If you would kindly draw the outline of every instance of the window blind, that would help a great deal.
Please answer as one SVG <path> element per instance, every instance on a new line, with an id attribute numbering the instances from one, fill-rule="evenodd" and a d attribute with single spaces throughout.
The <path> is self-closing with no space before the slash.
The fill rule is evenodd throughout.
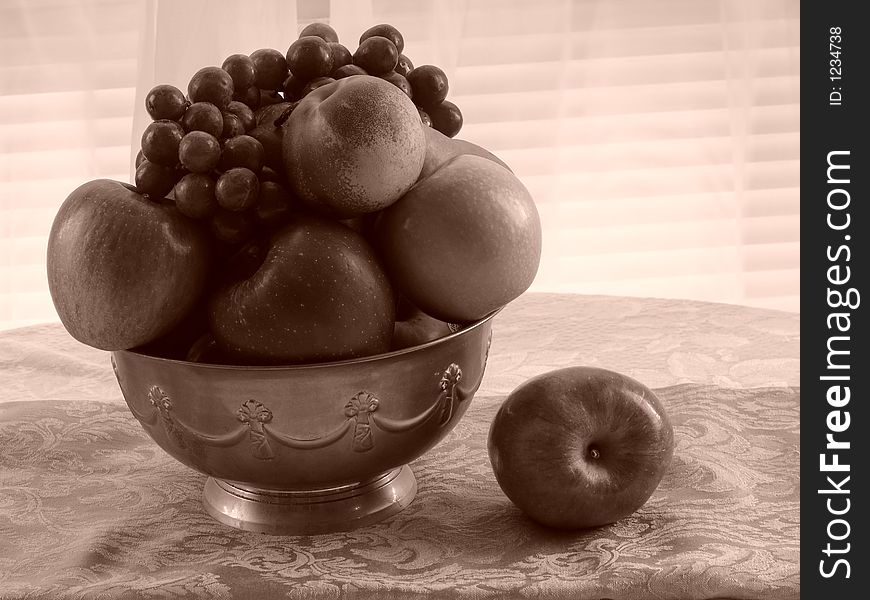
<path id="1" fill-rule="evenodd" d="M 434 63 L 447 70 L 451 99 L 460 106 L 466 120 L 459 136 L 491 149 L 508 162 L 536 198 L 545 230 L 542 264 L 532 290 L 693 298 L 799 311 L 799 3 L 795 1 L 692 0 L 488 1 L 437 3 L 424 10 L 396 0 L 374 0 L 371 22 L 391 22 L 405 34 L 407 54 L 415 64 Z M 450 18 L 439 17 L 446 5 Z"/>
<path id="2" fill-rule="evenodd" d="M 184 86 L 197 67 L 221 62 L 226 55 L 268 46 L 284 50 L 304 23 L 327 19 L 353 52 L 361 32 L 374 23 L 391 22 L 405 34 L 407 54 L 415 64 L 439 64 L 450 77 L 450 99 L 460 106 L 466 121 L 459 136 L 489 148 L 508 162 L 536 199 L 544 226 L 544 257 L 532 290 L 690 298 L 799 310 L 799 2 L 795 0 L 537 0 L 437 0 L 411 3 L 398 0 L 303 0 L 287 3 L 265 0 L 219 5 L 198 0 L 179 3 L 154 0 L 24 0 L 0 4 L 0 301 L 0 328 L 56 319 L 45 281 L 44 267 L 46 238 L 56 209 L 74 187 L 96 176 L 130 180 L 132 160 L 148 118 L 140 101 L 155 82 Z"/>
<path id="3" fill-rule="evenodd" d="M 134 0 L 92 0 L 73 2 L 58 0 L 24 0 L 0 3 L 0 153 L 0 329 L 57 319 L 48 291 L 45 273 L 45 252 L 48 233 L 57 210 L 70 191 L 85 181 L 101 177 L 128 180 L 134 95 L 142 3 Z"/>

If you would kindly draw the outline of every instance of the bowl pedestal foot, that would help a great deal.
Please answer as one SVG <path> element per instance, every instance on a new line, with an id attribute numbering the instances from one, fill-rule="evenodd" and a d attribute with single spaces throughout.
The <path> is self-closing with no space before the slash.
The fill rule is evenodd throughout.
<path id="1" fill-rule="evenodd" d="M 202 501 L 207 513 L 222 523 L 242 530 L 279 535 L 304 535 L 345 531 L 372 524 L 397 513 L 407 507 L 416 495 L 417 487 L 416 480 L 409 466 L 405 465 L 363 482 L 331 488 L 293 491 L 264 489 L 225 481 L 209 477 L 204 486 Z"/>

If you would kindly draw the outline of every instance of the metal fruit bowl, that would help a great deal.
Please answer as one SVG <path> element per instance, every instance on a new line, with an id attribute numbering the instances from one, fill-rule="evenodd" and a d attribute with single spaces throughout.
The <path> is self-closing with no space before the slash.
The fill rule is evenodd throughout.
<path id="1" fill-rule="evenodd" d="M 173 458 L 208 476 L 203 493 L 203 506 L 215 519 L 239 529 L 278 534 L 307 534 L 346 530 L 379 521 L 405 508 L 413 500 L 418 486 L 408 464 L 436 445 L 459 421 L 482 380 L 491 340 L 491 324 L 496 312 L 440 340 L 389 353 L 330 363 L 267 367 L 216 365 L 167 359 L 129 350 L 112 352 L 112 365 L 128 407 L 151 438 Z"/>

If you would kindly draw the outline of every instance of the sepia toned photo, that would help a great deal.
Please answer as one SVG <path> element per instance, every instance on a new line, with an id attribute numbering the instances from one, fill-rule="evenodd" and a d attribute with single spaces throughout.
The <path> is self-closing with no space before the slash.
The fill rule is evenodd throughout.
<path id="1" fill-rule="evenodd" d="M 798 599 L 801 586 L 801 12 L 798 0 L 249 0 L 0 0 L 0 599 L 297 598 Z M 829 555 L 811 549 L 823 578 L 859 570 L 848 554 L 852 517 L 828 515 Z M 836 223 L 847 223 L 852 156 L 843 151 L 815 170 L 842 183 L 828 200 Z M 849 449 L 849 389 L 840 378 L 827 422 L 834 450 Z M 858 359 L 839 341 L 828 341 L 828 375 L 841 377 Z M 846 455 L 828 452 L 831 503 L 843 500 Z M 840 270 L 841 307 L 858 308 L 858 291 Z M 831 264 L 849 261 L 851 224 L 844 224 L 839 249 Z"/>

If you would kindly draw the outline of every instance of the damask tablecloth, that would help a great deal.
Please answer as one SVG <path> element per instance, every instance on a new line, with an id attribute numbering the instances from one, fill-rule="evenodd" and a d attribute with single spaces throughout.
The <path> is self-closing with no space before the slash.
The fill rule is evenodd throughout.
<path id="1" fill-rule="evenodd" d="M 200 501 L 204 477 L 170 458 L 147 437 L 124 403 L 106 353 L 77 344 L 55 323 L 0 333 L 0 598 L 331 598 L 346 597 L 406 598 L 419 595 L 467 598 L 799 598 L 799 315 L 781 312 L 702 302 L 593 296 L 526 294 L 497 315 L 486 375 L 464 418 L 442 443 L 411 465 L 418 480 L 418 495 L 408 508 L 384 521 L 347 533 L 292 537 L 241 532 L 217 523 L 205 513 Z M 594 365 L 626 373 L 657 391 L 674 423 L 676 449 L 671 467 L 651 499 L 638 512 L 611 525 L 586 531 L 556 532 L 534 524 L 513 507 L 496 484 L 486 453 L 486 434 L 495 412 L 508 393 L 531 376 L 568 365 Z"/>

